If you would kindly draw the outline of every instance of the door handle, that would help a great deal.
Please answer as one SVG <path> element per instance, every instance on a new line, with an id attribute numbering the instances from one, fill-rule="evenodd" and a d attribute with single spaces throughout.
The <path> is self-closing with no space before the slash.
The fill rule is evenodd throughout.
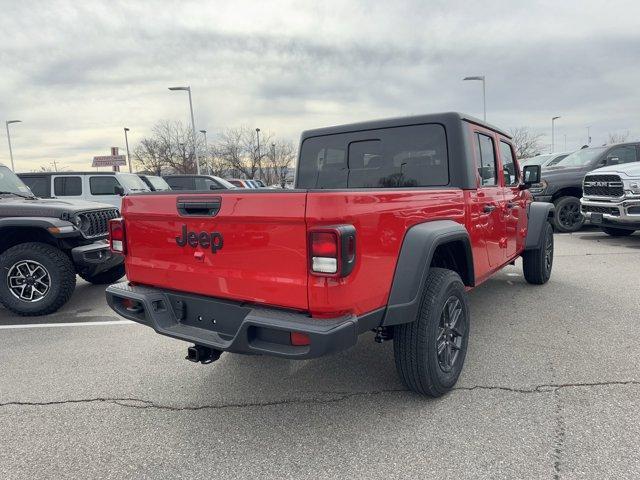
<path id="1" fill-rule="evenodd" d="M 489 213 L 493 212 L 496 208 L 496 206 L 491 204 L 486 204 L 485 206 L 484 204 L 483 211 L 485 213 Z"/>

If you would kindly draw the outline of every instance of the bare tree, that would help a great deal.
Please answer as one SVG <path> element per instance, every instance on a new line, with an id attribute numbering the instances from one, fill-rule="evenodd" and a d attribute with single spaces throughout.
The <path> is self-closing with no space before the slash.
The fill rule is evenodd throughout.
<path id="1" fill-rule="evenodd" d="M 268 155 L 267 149 L 273 138 L 272 134 L 262 134 L 260 140 L 260 152 L 258 152 L 257 138 L 255 130 L 247 126 L 243 126 L 238 128 L 230 128 L 225 130 L 219 135 L 214 152 L 218 167 L 227 168 L 232 176 L 241 176 L 250 179 L 254 179 L 262 168 L 262 162 Z"/>
<path id="2" fill-rule="evenodd" d="M 278 184 L 284 188 L 289 171 L 296 158 L 296 148 L 292 142 L 284 140 L 277 140 L 271 143 L 268 160 L 268 167 L 264 173 L 264 179 L 268 185 Z"/>
<path id="3" fill-rule="evenodd" d="M 519 127 L 517 128 L 512 128 L 510 132 L 512 136 L 512 141 L 516 151 L 516 155 L 518 159 L 532 157 L 541 154 L 543 147 L 541 142 L 542 134 L 533 132 L 527 127 Z"/>
<path id="4" fill-rule="evenodd" d="M 168 170 L 177 173 L 196 173 L 196 162 L 191 129 L 180 122 L 172 122 L 164 120 L 158 123 L 153 127 L 151 136 L 142 139 L 134 149 L 134 160 L 139 168 L 158 174 Z M 200 153 L 204 148 L 203 142 L 198 137 L 196 147 Z"/>
<path id="5" fill-rule="evenodd" d="M 608 142 L 606 143 L 611 144 L 622 143 L 627 141 L 629 137 L 629 131 L 628 131 L 624 133 L 616 133 L 618 132 L 611 133 L 611 131 L 608 135 Z"/>

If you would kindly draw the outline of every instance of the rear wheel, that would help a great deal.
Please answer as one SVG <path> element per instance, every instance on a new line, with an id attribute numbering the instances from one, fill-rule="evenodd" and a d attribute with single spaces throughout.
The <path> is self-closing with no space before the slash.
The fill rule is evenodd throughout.
<path id="1" fill-rule="evenodd" d="M 424 287 L 421 305 L 416 319 L 409 323 L 394 326 L 394 354 L 397 371 L 405 385 L 414 392 L 434 397 L 441 396 L 454 386 L 462 370 L 467 348 L 469 332 L 469 310 L 464 285 L 459 275 L 451 270 L 431 267 Z"/>
<path id="2" fill-rule="evenodd" d="M 555 213 L 553 221 L 555 230 L 564 233 L 574 232 L 580 229 L 584 223 L 584 217 L 581 212 L 581 207 L 579 198 L 571 196 L 565 196 L 554 201 L 555 209 Z"/>
<path id="3" fill-rule="evenodd" d="M 533 284 L 544 284 L 549 280 L 553 264 L 554 247 L 553 228 L 549 222 L 545 222 L 543 228 L 542 237 L 543 235 L 542 245 L 535 249 L 525 251 L 522 256 L 523 260 L 523 268 L 524 276 L 527 282 Z"/>
<path id="4" fill-rule="evenodd" d="M 614 237 L 621 237 L 628 236 L 632 235 L 635 231 L 635 230 L 610 227 L 601 227 L 602 231 L 607 234 Z"/>
<path id="5" fill-rule="evenodd" d="M 5 251 L 0 257 L 0 302 L 8 309 L 20 315 L 29 316 L 42 315 L 54 312 L 68 301 L 75 288 L 76 276 L 74 267 L 68 256 L 59 249 L 47 244 L 35 242 L 30 242 L 15 246 Z"/>

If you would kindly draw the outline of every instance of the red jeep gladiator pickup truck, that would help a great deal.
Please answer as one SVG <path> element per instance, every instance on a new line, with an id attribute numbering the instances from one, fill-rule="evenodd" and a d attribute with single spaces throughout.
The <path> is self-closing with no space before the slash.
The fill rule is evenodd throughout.
<path id="1" fill-rule="evenodd" d="M 188 349 L 187 359 L 205 364 L 218 359 L 222 351 L 271 355 L 305 360 L 352 347 L 361 333 L 374 330 L 378 341 L 393 339 L 396 368 L 409 389 L 432 396 L 440 396 L 456 384 L 467 350 L 470 322 L 466 292 L 521 255 L 527 282 L 543 285 L 549 278 L 553 261 L 552 204 L 532 202 L 528 186 L 539 181 L 540 167 L 528 165 L 520 176 L 509 134 L 476 119 L 453 112 L 366 122 L 307 131 L 302 134 L 295 190 L 230 190 L 211 192 L 154 192 L 125 196 L 121 218 L 110 222 L 110 240 L 113 251 L 124 254 L 128 282 L 111 285 L 106 293 L 109 306 L 122 316 L 153 328 L 158 333 L 196 344 Z"/>

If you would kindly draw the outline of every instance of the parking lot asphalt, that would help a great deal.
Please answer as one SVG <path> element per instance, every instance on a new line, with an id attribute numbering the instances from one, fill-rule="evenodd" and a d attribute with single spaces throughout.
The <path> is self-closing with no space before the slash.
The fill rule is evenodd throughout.
<path id="1" fill-rule="evenodd" d="M 23 319 L 0 309 L 0 478 L 461 478 L 640 478 L 640 280 L 640 234 L 616 240 L 594 230 L 570 235 L 557 235 L 553 277 L 544 287 L 525 284 L 519 261 L 470 293 L 472 328 L 465 368 L 456 389 L 437 401 L 407 392 L 396 376 L 391 343 L 377 345 L 370 334 L 363 335 L 356 347 L 330 357 L 297 362 L 265 357 L 225 354 L 214 365 L 195 365 L 183 360 L 188 344 L 156 335 L 150 328 L 118 321 L 105 304 L 103 288 L 81 283 L 66 308 L 50 317 Z M 35 323 L 57 324 L 41 328 L 16 328 Z"/>

